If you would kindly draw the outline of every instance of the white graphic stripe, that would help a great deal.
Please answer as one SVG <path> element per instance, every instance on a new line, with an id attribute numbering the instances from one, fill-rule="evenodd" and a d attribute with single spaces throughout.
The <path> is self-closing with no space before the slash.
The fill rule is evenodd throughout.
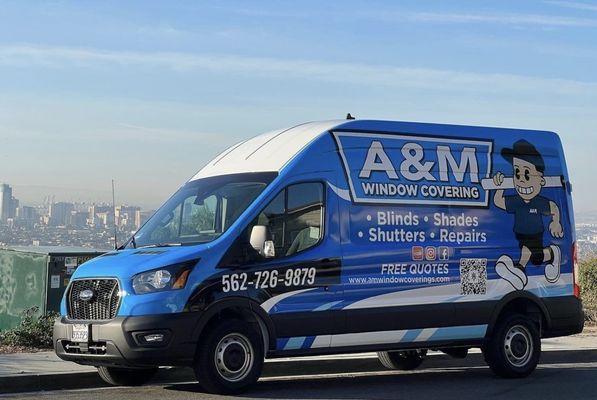
<path id="1" fill-rule="evenodd" d="M 316 336 L 311 346 L 311 348 L 327 348 L 331 346 L 331 342 L 332 336 L 330 335 L 322 335 L 320 336 Z"/>
<path id="2" fill-rule="evenodd" d="M 336 194 L 339 197 L 346 201 L 347 201 L 351 202 L 350 191 L 346 189 L 342 189 L 328 182 L 329 185 Z"/>
<path id="3" fill-rule="evenodd" d="M 261 306 L 265 311 L 269 313 L 272 308 L 278 303 L 283 300 L 294 295 L 305 292 L 310 291 L 316 289 L 314 288 L 306 288 L 308 289 L 304 289 L 293 291 L 287 292 L 273 297 L 267 300 L 261 304 Z"/>
<path id="4" fill-rule="evenodd" d="M 354 333 L 346 334 L 332 335 L 332 339 L 330 347 L 339 347 L 361 345 L 386 344 L 405 342 L 404 337 L 410 332 L 416 331 L 412 329 L 410 330 L 378 331 L 374 332 Z M 466 338 L 471 339 L 477 339 L 484 336 L 487 325 L 472 325 L 470 326 L 460 326 L 440 328 L 427 328 L 422 330 L 412 342 L 425 342 L 430 340 L 435 333 L 442 332 L 446 334 L 448 338 L 453 337 L 462 338 L 458 332 L 452 330 L 471 329 Z M 315 343 L 319 337 L 316 337 Z M 329 334 L 324 337 L 329 337 Z"/>
<path id="5" fill-rule="evenodd" d="M 426 341 L 439 329 L 437 328 L 427 328 L 422 330 L 420 334 L 414 339 L 414 342 Z"/>
<path id="6" fill-rule="evenodd" d="M 400 342 L 408 330 L 396 330 L 394 331 L 382 331 L 374 332 L 354 333 L 333 335 L 332 338 L 331 347 L 339 347 L 355 345 L 375 344 L 396 343 Z"/>

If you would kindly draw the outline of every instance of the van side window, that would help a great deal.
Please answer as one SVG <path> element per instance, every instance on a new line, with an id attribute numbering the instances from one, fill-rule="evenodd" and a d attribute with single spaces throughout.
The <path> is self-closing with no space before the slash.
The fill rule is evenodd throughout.
<path id="1" fill-rule="evenodd" d="M 274 241 L 275 258 L 290 256 L 299 252 L 310 248 L 318 244 L 322 236 L 322 223 L 324 215 L 324 185 L 320 183 L 302 183 L 291 185 L 282 190 L 278 194 L 258 215 L 239 237 L 220 261 L 219 266 L 226 268 L 251 264 L 257 261 L 271 260 L 273 258 L 266 258 L 253 249 L 249 239 L 254 226 L 266 226 L 268 240 Z"/>
<path id="2" fill-rule="evenodd" d="M 266 225 L 274 243 L 276 257 L 288 256 L 307 249 L 318 243 L 321 238 L 324 200 L 322 183 L 302 183 L 289 186 L 278 194 L 259 215 L 255 225 Z"/>
<path id="3" fill-rule="evenodd" d="M 320 183 L 306 183 L 289 186 L 286 191 L 287 197 L 287 201 L 284 234 L 285 238 L 282 253 L 286 255 L 291 255 L 309 248 L 318 243 L 321 237 L 321 229 L 323 213 L 323 185 Z"/>

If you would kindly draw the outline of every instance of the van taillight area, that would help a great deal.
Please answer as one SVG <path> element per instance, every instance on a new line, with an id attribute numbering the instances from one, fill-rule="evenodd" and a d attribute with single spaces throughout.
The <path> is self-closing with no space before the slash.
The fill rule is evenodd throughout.
<path id="1" fill-rule="evenodd" d="M 581 293 L 579 282 L 579 271 L 578 254 L 577 245 L 576 241 L 575 241 L 572 246 L 572 250 L 573 272 L 574 297 L 580 298 L 580 291 Z"/>

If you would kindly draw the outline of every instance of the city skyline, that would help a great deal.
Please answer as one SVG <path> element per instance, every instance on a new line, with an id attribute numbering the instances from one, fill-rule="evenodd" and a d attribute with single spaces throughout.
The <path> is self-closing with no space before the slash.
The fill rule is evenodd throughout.
<path id="1" fill-rule="evenodd" d="M 10 208 L 11 206 L 16 209 L 20 206 L 39 208 L 40 207 L 47 207 L 53 204 L 64 203 L 68 203 L 76 205 L 87 205 L 108 206 L 112 207 L 112 199 L 94 198 L 73 200 L 68 198 L 68 195 L 55 195 L 54 193 L 50 195 L 46 195 L 41 198 L 30 199 L 29 197 L 22 198 L 19 194 L 19 189 L 15 190 L 15 186 L 10 183 L 0 181 L 0 221 L 5 222 L 8 215 L 5 210 Z M 134 206 L 144 209 L 150 209 L 154 210 L 159 207 L 145 207 L 139 204 L 135 204 L 125 201 L 116 201 L 116 205 L 124 207 Z M 17 204 L 10 204 L 5 201 L 5 193 L 9 193 L 7 197 Z M 10 218 L 14 217 L 14 211 Z"/>
<path id="2" fill-rule="evenodd" d="M 41 204 L 35 205 L 27 204 L 16 197 L 18 193 L 7 183 L 0 183 L 0 247 L 23 246 L 72 246 L 92 248 L 105 250 L 114 248 L 114 239 L 120 245 L 143 225 L 156 210 L 144 210 L 140 206 L 125 204 L 114 204 L 103 202 L 89 202 L 77 203 L 57 201 L 54 196 L 46 196 Z"/>
<path id="3" fill-rule="evenodd" d="M 366 2 L 350 1 L 335 4 L 310 1 L 298 3 L 258 2 L 190 3 L 103 2 L 83 4 L 68 2 L 35 3 L 7 2 L 3 4 L 4 23 L 0 27 L 0 180 L 10 182 L 26 201 L 54 194 L 64 200 L 110 199 L 110 180 L 117 180 L 117 199 L 156 208 L 213 156 L 234 143 L 266 131 L 312 120 L 343 118 L 349 112 L 358 118 L 417 121 L 553 130 L 561 135 L 568 162 L 576 211 L 596 211 L 592 148 L 597 147 L 597 11 L 578 2 L 533 0 L 526 2 Z"/>
<path id="4" fill-rule="evenodd" d="M 13 192 L 18 194 L 18 198 L 23 204 L 31 206 L 40 206 L 53 201 L 58 202 L 112 204 L 111 181 L 108 180 L 106 190 L 92 190 L 84 188 L 71 188 L 31 185 L 23 185 L 8 183 L 11 187 Z M 157 209 L 172 193 L 164 193 L 164 200 L 150 201 L 144 201 L 136 202 L 120 197 L 118 190 L 118 186 L 116 187 L 115 195 L 117 204 L 134 204 L 146 209 Z M 4 183 L 0 179 L 0 186 Z"/>

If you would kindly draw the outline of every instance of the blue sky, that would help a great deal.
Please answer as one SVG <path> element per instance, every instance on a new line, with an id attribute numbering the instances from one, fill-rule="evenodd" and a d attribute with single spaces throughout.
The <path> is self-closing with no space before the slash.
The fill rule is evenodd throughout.
<path id="1" fill-rule="evenodd" d="M 67 200 L 109 199 L 110 178 L 116 178 L 119 200 L 151 207 L 157 205 L 215 154 L 238 140 L 269 130 L 308 120 L 341 118 L 349 111 L 358 117 L 543 129 L 558 131 L 564 143 L 572 179 L 577 211 L 596 210 L 597 181 L 593 159 L 597 141 L 597 1 L 553 1 L 380 1 L 222 2 L 210 1 L 68 2 L 0 1 L 0 180 L 14 185 L 16 195 L 27 202 L 40 201 L 45 193 Z"/>

